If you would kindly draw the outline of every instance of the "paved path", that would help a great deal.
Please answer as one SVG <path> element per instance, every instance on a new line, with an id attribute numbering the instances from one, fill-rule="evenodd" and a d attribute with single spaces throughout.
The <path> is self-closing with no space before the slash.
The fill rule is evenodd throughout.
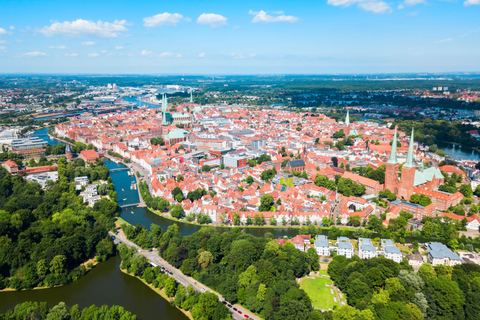
<path id="1" fill-rule="evenodd" d="M 170 275 L 174 277 L 178 283 L 182 284 L 185 287 L 192 285 L 196 292 L 204 292 L 209 291 L 217 295 L 220 301 L 226 300 L 218 293 L 214 291 L 192 278 L 185 275 L 179 270 L 172 266 L 158 255 L 158 250 L 154 249 L 149 251 L 141 249 L 139 246 L 127 239 L 122 230 L 119 230 L 118 234 L 114 234 L 113 232 L 109 232 L 110 235 L 114 237 L 114 243 L 117 244 L 122 243 L 126 244 L 129 248 L 133 247 L 140 253 L 146 257 L 150 262 L 163 268 L 169 271 Z M 251 320 L 251 312 L 238 305 L 234 305 L 229 310 L 234 320 L 246 319 L 245 315 L 248 315 Z M 232 308 L 239 310 L 243 313 L 240 314 Z M 254 319 L 258 319 L 256 315 Z"/>

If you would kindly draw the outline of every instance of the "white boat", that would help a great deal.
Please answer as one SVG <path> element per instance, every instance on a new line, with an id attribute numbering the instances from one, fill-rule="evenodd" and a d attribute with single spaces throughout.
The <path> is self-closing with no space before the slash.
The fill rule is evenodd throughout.
<path id="1" fill-rule="evenodd" d="M 127 199 L 128 198 L 124 198 L 123 201 L 126 201 Z"/>
<path id="2" fill-rule="evenodd" d="M 122 187 L 122 191 L 126 191 L 123 189 Z"/>

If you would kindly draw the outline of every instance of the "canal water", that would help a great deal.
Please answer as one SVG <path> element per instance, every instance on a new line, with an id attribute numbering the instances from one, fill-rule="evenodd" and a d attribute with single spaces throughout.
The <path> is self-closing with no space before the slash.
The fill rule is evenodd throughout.
<path id="1" fill-rule="evenodd" d="M 48 130 L 51 128 L 45 128 L 38 130 L 34 131 L 31 135 L 31 137 L 37 137 L 44 140 L 48 142 L 48 144 L 53 145 L 63 144 L 63 143 L 57 140 L 51 139 L 48 135 Z"/>
<path id="2" fill-rule="evenodd" d="M 458 145 L 447 143 L 438 143 L 437 145 L 439 149 L 443 151 L 448 155 L 455 159 L 476 160 L 480 160 L 480 152 L 470 148 L 464 147 Z"/>
<path id="3" fill-rule="evenodd" d="M 123 306 L 127 310 L 137 315 L 139 319 L 146 320 L 156 320 L 160 319 L 169 320 L 183 320 L 188 319 L 181 311 L 172 306 L 164 299 L 138 279 L 121 272 L 119 267 L 121 262 L 120 257 L 116 256 L 105 262 L 99 264 L 86 275 L 77 281 L 65 286 L 40 290 L 4 292 L 0 292 L 0 312 L 4 312 L 15 307 L 14 305 L 27 301 L 47 302 L 50 308 L 62 301 L 69 306 L 77 304 L 82 308 L 92 305 L 100 306 L 105 304 L 110 306 L 115 305 Z"/>

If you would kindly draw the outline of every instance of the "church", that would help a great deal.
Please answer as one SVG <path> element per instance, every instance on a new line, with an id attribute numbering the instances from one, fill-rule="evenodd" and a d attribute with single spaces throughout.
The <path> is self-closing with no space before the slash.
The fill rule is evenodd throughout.
<path id="1" fill-rule="evenodd" d="M 408 201 L 414 192 L 414 188 L 433 191 L 434 190 L 444 183 L 444 176 L 438 168 L 434 167 L 424 168 L 423 163 L 417 168 L 414 161 L 414 132 L 412 128 L 412 131 L 406 160 L 400 171 L 400 165 L 397 159 L 397 129 L 395 128 L 394 138 L 393 138 L 390 156 L 386 164 L 385 181 L 384 189 L 388 189 L 400 198 Z"/>

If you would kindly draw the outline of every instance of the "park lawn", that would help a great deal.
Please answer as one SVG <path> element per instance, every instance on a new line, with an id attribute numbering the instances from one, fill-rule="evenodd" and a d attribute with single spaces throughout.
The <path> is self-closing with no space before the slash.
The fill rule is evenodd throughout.
<path id="1" fill-rule="evenodd" d="M 337 303 L 335 303 L 333 297 L 337 295 L 330 293 L 330 288 L 334 290 L 333 287 L 328 287 L 324 284 L 332 284 L 332 281 L 330 279 L 317 277 L 313 279 L 306 278 L 302 279 L 300 283 L 300 288 L 304 290 L 308 295 L 312 301 L 312 305 L 316 308 L 327 310 L 332 309 L 335 304 L 339 307 L 341 307 L 337 296 Z"/>

